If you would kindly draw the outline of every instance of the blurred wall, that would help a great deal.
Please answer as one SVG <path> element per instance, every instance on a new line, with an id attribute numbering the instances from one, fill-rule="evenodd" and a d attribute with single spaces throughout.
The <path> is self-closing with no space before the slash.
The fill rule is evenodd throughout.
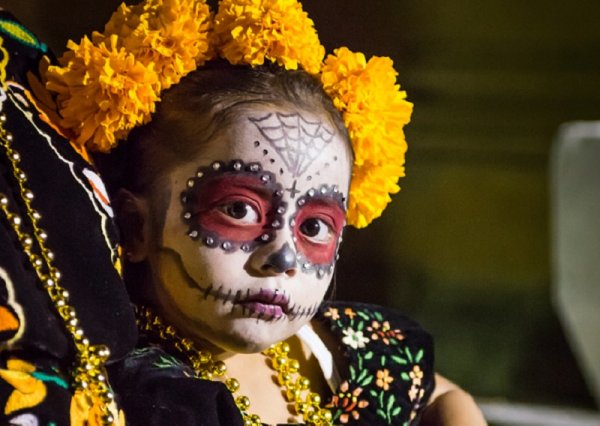
<path id="1" fill-rule="evenodd" d="M 600 101 L 600 30 L 600 3 L 596 0 L 575 0 L 571 2 L 443 0 L 309 0 L 303 1 L 328 49 L 345 44 L 366 53 L 392 56 L 400 73 L 399 80 L 417 107 L 407 133 L 410 146 L 406 177 L 400 182 L 403 189 L 383 217 L 365 231 L 348 231 L 337 276 L 337 297 L 395 305 L 418 319 L 436 336 L 438 369 L 478 395 L 591 407 L 592 401 L 551 306 L 548 213 L 548 161 L 550 144 L 560 123 L 577 119 L 598 119 Z M 13 10 L 58 52 L 66 39 L 102 27 L 118 1 L 62 0 L 3 0 L 0 4 Z"/>

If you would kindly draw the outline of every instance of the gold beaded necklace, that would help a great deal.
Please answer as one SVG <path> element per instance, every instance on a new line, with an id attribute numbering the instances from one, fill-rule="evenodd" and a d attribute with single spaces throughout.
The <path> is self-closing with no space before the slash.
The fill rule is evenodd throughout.
<path id="1" fill-rule="evenodd" d="M 92 345 L 80 325 L 75 309 L 71 304 L 68 291 L 60 284 L 61 274 L 54 264 L 54 254 L 46 245 L 48 234 L 40 227 L 41 214 L 33 208 L 34 193 L 27 186 L 27 176 L 19 165 L 22 156 L 12 147 L 13 137 L 3 126 L 7 119 L 6 114 L 0 114 L 0 144 L 4 150 L 17 183 L 20 197 L 25 207 L 26 219 L 11 210 L 8 197 L 0 192 L 0 208 L 17 237 L 23 252 L 27 257 L 39 280 L 49 296 L 55 310 L 62 320 L 74 344 L 75 360 L 71 373 L 74 389 L 98 403 L 102 415 L 100 421 L 103 425 L 112 425 L 116 420 L 109 409 L 114 402 L 114 396 L 106 380 L 105 363 L 110 354 L 108 347 L 101 345 Z M 33 236 L 23 231 L 24 220 L 28 220 Z"/>
<path id="2" fill-rule="evenodd" d="M 208 351 L 196 349 L 192 339 L 180 337 L 174 327 L 165 324 L 162 319 L 147 307 L 136 307 L 136 315 L 139 329 L 144 332 L 152 339 L 156 339 L 167 343 L 184 357 L 199 378 L 210 380 L 221 378 L 232 395 L 246 426 L 258 426 L 262 424 L 259 415 L 249 413 L 250 402 L 248 396 L 238 395 L 239 381 L 226 375 L 227 368 L 224 362 L 219 360 L 214 360 L 212 354 Z M 321 407 L 321 398 L 319 394 L 310 391 L 310 379 L 299 374 L 299 362 L 289 357 L 290 347 L 287 342 L 280 342 L 263 351 L 264 355 L 270 358 L 272 367 L 276 373 L 277 382 L 285 389 L 285 395 L 287 402 L 291 404 L 295 413 L 302 416 L 304 423 L 313 426 L 329 426 L 333 424 L 331 411 Z"/>

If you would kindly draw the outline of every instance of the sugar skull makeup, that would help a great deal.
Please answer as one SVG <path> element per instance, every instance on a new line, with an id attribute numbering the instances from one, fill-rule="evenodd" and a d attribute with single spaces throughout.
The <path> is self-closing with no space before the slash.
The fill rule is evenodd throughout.
<path id="1" fill-rule="evenodd" d="M 202 148 L 199 156 L 173 169 L 167 177 L 171 192 L 158 249 L 150 259 L 157 281 L 155 288 L 162 311 L 174 325 L 189 335 L 209 341 L 218 348 L 240 352 L 257 351 L 292 335 L 314 315 L 326 291 L 333 272 L 345 218 L 345 198 L 348 191 L 352 161 L 350 149 L 326 117 L 305 112 L 257 105 L 242 110 L 232 124 L 220 130 Z"/>

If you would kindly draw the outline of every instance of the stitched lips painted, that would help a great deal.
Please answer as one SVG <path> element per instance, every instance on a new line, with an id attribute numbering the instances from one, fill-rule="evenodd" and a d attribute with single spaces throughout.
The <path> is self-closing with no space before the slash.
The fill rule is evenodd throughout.
<path id="1" fill-rule="evenodd" d="M 268 289 L 262 289 L 256 294 L 247 296 L 236 303 L 244 308 L 244 311 L 253 314 L 257 314 L 259 318 L 274 319 L 279 319 L 289 312 L 289 307 L 290 301 L 288 296 L 281 291 Z"/>

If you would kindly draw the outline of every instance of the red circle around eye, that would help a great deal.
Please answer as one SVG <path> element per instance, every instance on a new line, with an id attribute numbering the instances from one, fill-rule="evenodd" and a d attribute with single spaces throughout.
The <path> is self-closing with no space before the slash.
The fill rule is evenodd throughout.
<path id="1" fill-rule="evenodd" d="M 295 218 L 295 222 L 293 233 L 296 238 L 296 244 L 297 250 L 309 260 L 312 264 L 329 264 L 333 263 L 339 238 L 345 222 L 345 213 L 338 203 L 333 200 L 323 199 L 313 199 L 305 204 L 298 212 Z M 311 240 L 309 236 L 304 235 L 301 231 L 302 224 L 307 220 L 312 218 L 319 219 L 330 227 L 331 233 L 331 239 L 324 243 L 319 243 Z"/>
<path id="2" fill-rule="evenodd" d="M 194 194 L 194 203 L 192 207 L 192 213 L 199 225 L 206 231 L 216 234 L 222 239 L 235 242 L 250 241 L 259 237 L 263 232 L 270 206 L 270 196 L 257 177 L 235 174 L 225 174 L 200 184 Z M 242 202 L 247 204 L 258 213 L 258 223 L 249 223 L 237 220 L 224 212 L 222 206 L 236 202 Z"/>

